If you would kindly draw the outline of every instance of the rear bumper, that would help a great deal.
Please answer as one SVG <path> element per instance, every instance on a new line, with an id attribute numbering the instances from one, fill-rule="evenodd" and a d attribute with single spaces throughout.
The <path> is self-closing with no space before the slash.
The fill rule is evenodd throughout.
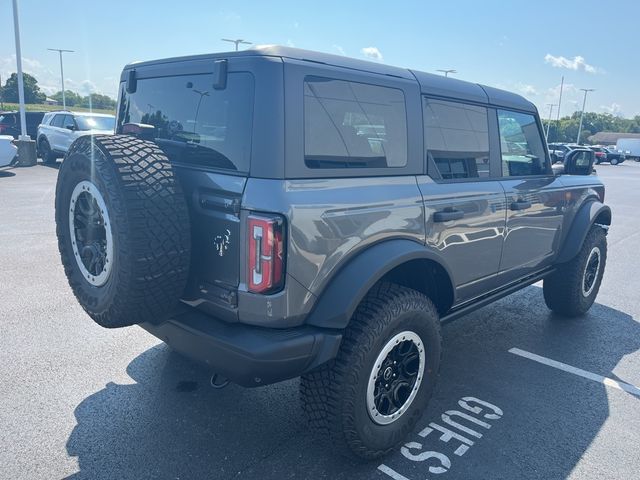
<path id="1" fill-rule="evenodd" d="M 251 387 L 269 384 L 296 377 L 336 357 L 342 337 L 341 331 L 323 329 L 307 326 L 285 329 L 271 329 L 221 321 L 192 308 L 185 312 L 158 325 L 145 323 L 140 326 L 168 344 L 176 351 L 183 355 L 206 365 L 213 371 L 242 386 Z"/>

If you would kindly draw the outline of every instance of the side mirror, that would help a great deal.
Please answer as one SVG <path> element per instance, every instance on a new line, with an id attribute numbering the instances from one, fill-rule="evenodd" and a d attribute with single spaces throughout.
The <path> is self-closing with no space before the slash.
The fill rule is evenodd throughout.
<path id="1" fill-rule="evenodd" d="M 565 155 L 564 164 L 564 173 L 571 175 L 591 175 L 595 161 L 595 152 L 589 149 L 575 149 Z"/>

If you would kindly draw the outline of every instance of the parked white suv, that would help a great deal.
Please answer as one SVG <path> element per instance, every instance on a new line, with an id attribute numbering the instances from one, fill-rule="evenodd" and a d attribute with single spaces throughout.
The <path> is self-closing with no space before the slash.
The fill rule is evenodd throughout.
<path id="1" fill-rule="evenodd" d="M 58 157 L 63 157 L 75 139 L 85 135 L 114 134 L 115 116 L 107 114 L 87 113 L 60 111 L 46 113 L 38 128 L 37 137 L 37 150 L 44 163 L 54 163 Z"/>

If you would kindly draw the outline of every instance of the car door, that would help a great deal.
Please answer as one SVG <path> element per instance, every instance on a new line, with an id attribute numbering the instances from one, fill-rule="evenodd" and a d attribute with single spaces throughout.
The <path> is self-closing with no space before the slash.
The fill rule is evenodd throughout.
<path id="1" fill-rule="evenodd" d="M 46 133 L 45 134 L 52 150 L 60 151 L 60 136 L 65 115 L 63 114 L 56 114 L 51 120 L 49 125 L 46 129 Z"/>
<path id="2" fill-rule="evenodd" d="M 505 226 L 505 195 L 499 179 L 499 158 L 497 154 L 491 155 L 488 114 L 487 106 L 483 106 L 423 97 L 425 143 L 429 175 L 418 176 L 418 184 L 422 194 L 425 207 L 426 245 L 438 252 L 450 269 L 456 291 L 456 303 L 463 302 L 491 289 L 499 269 Z"/>
<path id="3" fill-rule="evenodd" d="M 495 111 L 500 142 L 502 177 L 502 184 L 506 194 L 507 216 L 505 237 L 500 268 L 500 277 L 502 283 L 512 281 L 542 269 L 550 264 L 559 246 L 565 199 L 563 184 L 552 172 L 548 155 L 544 145 L 541 127 L 536 114 L 500 109 Z"/>
<path id="4" fill-rule="evenodd" d="M 68 114 L 64 116 L 62 128 L 60 132 L 60 146 L 59 148 L 61 152 L 67 152 L 71 144 L 77 137 L 77 126 L 73 116 Z"/>

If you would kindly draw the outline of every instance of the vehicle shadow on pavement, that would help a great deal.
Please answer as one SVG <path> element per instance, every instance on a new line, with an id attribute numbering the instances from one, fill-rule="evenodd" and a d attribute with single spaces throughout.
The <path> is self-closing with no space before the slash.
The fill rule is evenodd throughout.
<path id="1" fill-rule="evenodd" d="M 67 442 L 67 454 L 78 459 L 79 471 L 68 479 L 119 479 L 168 478 L 172 479 L 231 478 L 255 465 L 259 479 L 265 475 L 260 465 L 267 457 L 287 451 L 287 444 L 298 443 L 306 428 L 298 396 L 298 380 L 254 389 L 246 389 L 232 384 L 220 391 L 209 386 L 210 372 L 174 353 L 163 343 L 142 353 L 129 364 L 126 372 L 136 383 L 126 385 L 110 383 L 103 389 L 88 397 L 74 411 L 77 423 Z"/>
<path id="2" fill-rule="evenodd" d="M 623 356 L 640 349 L 640 324 L 627 314 L 602 305 L 595 305 L 586 317 L 570 320 L 557 318 L 545 309 L 540 288 L 531 287 L 443 327 L 445 356 L 439 384 L 428 410 L 416 429 L 416 433 L 433 421 L 439 422 L 441 413 L 456 407 L 458 399 L 470 395 L 493 403 L 504 410 L 504 415 L 464 457 L 457 457 L 446 478 L 566 478 L 574 469 L 610 415 L 610 393 L 604 386 L 508 353 L 509 348 L 516 347 L 609 377 Z M 215 478 L 377 478 L 376 466 L 381 462 L 359 464 L 344 459 L 324 447 L 308 432 L 299 400 L 297 380 L 255 389 L 246 389 L 233 385 L 219 391 L 209 387 L 209 372 L 171 352 L 163 343 L 142 353 L 131 362 L 126 371 L 136 384 L 110 384 L 83 400 L 75 410 L 77 424 L 67 442 L 67 453 L 78 460 L 79 471 L 68 479 Z M 412 462 L 396 451 L 383 461 L 411 480 L 429 477 L 427 462 Z M 431 449 L 450 455 L 457 446 L 431 439 L 429 444 L 414 433 L 406 441 L 420 441 Z"/>
<path id="3" fill-rule="evenodd" d="M 6 170 L 0 170 L 0 178 L 12 177 L 16 175 L 14 172 Z"/>

